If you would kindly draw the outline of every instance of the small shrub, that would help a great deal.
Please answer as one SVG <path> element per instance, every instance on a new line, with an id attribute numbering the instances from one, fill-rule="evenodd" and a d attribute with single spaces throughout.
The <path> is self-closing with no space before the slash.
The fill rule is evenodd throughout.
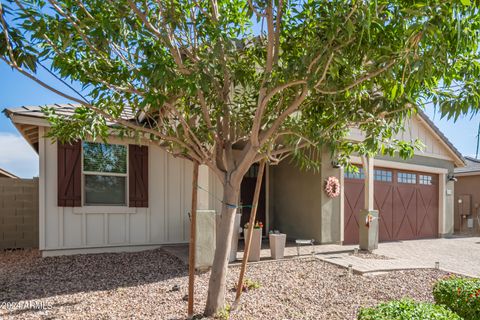
<path id="1" fill-rule="evenodd" d="M 476 320 L 480 319 L 480 279 L 476 278 L 465 278 L 453 276 L 440 280 L 434 285 L 433 294 L 435 300 L 437 304 L 443 305 L 453 311 L 466 320 Z"/>
<path id="2" fill-rule="evenodd" d="M 362 308 L 359 312 L 357 319 L 360 320 L 461 320 L 461 318 L 456 314 L 442 306 L 430 303 L 418 302 L 408 299 L 404 299 L 400 300 L 396 300 L 380 304 L 375 307 L 369 308 Z"/>
<path id="3" fill-rule="evenodd" d="M 215 314 L 215 319 L 224 320 L 228 320 L 230 319 L 230 315 L 231 309 L 230 305 L 226 305 L 222 310 L 218 311 L 216 315 Z"/>
<path id="4" fill-rule="evenodd" d="M 252 290 L 257 289 L 261 287 L 261 284 L 257 281 L 252 280 L 248 279 L 245 279 L 243 283 L 242 290 L 244 292 L 246 292 Z M 236 286 L 232 288 L 232 291 L 236 291 L 237 290 L 237 286 Z"/>
<path id="5" fill-rule="evenodd" d="M 247 291 L 250 290 L 257 289 L 261 287 L 261 286 L 259 282 L 254 280 L 246 279 L 244 282 L 244 287 L 246 287 Z"/>

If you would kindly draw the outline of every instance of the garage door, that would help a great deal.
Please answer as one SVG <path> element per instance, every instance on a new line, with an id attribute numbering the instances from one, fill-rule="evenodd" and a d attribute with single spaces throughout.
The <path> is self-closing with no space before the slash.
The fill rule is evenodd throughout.
<path id="1" fill-rule="evenodd" d="M 438 237 L 438 175 L 426 173 L 379 168 L 375 168 L 374 177 L 374 201 L 375 209 L 379 211 L 380 222 L 379 231 L 379 241 L 386 241 L 405 240 Z M 363 171 L 360 167 L 359 173 L 345 173 L 344 238 L 344 244 L 356 244 L 359 240 L 359 211 L 364 208 L 364 176 Z"/>

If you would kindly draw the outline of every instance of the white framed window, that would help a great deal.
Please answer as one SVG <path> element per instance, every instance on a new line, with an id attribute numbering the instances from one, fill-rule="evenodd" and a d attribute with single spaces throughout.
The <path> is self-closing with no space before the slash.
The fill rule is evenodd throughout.
<path id="1" fill-rule="evenodd" d="M 116 144 L 107 144 L 91 142 L 82 142 L 82 165 L 84 205 L 89 206 L 127 206 L 128 167 L 128 149 L 126 145 Z"/>

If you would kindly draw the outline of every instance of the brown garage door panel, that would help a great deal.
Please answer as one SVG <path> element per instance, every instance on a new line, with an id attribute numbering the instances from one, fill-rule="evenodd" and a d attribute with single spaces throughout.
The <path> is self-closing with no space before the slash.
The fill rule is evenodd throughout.
<path id="1" fill-rule="evenodd" d="M 359 235 L 359 221 L 358 223 L 359 215 L 357 214 L 352 214 L 355 212 L 359 212 L 364 206 L 364 185 L 363 180 L 345 180 L 344 193 L 345 193 L 344 214 L 344 244 L 351 244 L 358 243 Z"/>
<path id="2" fill-rule="evenodd" d="M 378 171 L 388 171 L 393 174 L 383 181 L 375 181 L 374 201 L 375 209 L 379 210 L 380 221 L 379 232 L 379 241 L 386 241 L 405 240 L 437 237 L 438 229 L 438 177 L 427 173 L 407 172 L 400 170 L 382 169 Z M 357 174 L 357 178 L 345 177 L 345 201 L 344 244 L 358 244 L 358 216 L 360 211 L 364 206 L 364 180 Z"/>
<path id="3" fill-rule="evenodd" d="M 393 206 L 393 222 L 394 238 L 391 240 L 404 240 L 415 239 L 416 229 L 416 207 L 416 190 L 414 185 L 398 184 L 394 197 Z"/>
<path id="4" fill-rule="evenodd" d="M 438 183 L 436 187 L 419 185 L 417 189 L 417 238 L 428 238 L 437 237 L 438 233 L 438 218 L 439 202 Z"/>
<path id="5" fill-rule="evenodd" d="M 379 221 L 379 241 L 390 241 L 394 239 L 393 230 L 393 202 L 394 188 L 391 184 L 380 182 L 374 184 L 375 195 L 374 196 L 374 200 L 375 209 L 379 211 L 379 216 L 381 212 L 381 218 Z M 357 240 L 358 243 L 358 237 Z"/>

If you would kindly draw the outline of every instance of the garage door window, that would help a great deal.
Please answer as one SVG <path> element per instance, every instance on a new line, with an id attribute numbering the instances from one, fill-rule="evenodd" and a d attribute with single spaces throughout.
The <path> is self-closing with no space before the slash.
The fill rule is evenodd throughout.
<path id="1" fill-rule="evenodd" d="M 419 184 L 426 185 L 433 185 L 433 177 L 429 175 L 419 175 Z"/>
<path id="2" fill-rule="evenodd" d="M 392 182 L 392 178 L 393 176 L 391 171 L 384 170 L 380 170 L 376 169 L 375 171 L 374 169 L 374 179 L 375 181 L 388 182 Z"/>
<path id="3" fill-rule="evenodd" d="M 411 184 L 416 184 L 416 174 L 410 173 L 399 172 L 398 175 L 398 183 Z"/>
<path id="4" fill-rule="evenodd" d="M 347 171 L 345 174 L 345 178 L 350 179 L 363 179 L 365 178 L 363 168 L 358 168 L 359 171 L 357 172 L 351 172 Z"/>

